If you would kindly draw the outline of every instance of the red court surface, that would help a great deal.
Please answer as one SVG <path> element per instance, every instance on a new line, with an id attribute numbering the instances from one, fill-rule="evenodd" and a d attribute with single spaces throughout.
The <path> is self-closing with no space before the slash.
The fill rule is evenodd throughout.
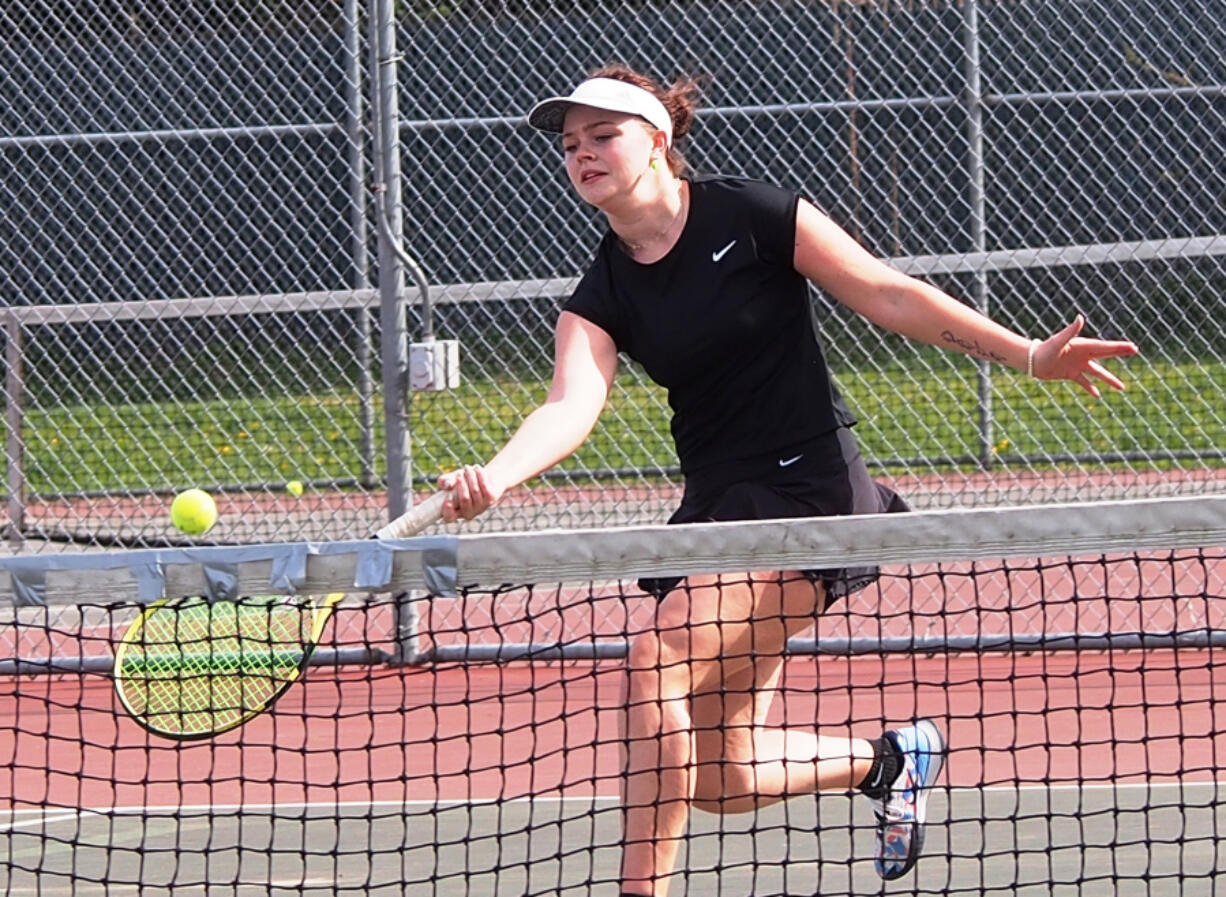
<path id="1" fill-rule="evenodd" d="M 617 720 L 623 674 L 620 662 L 567 662 L 440 668 L 315 669 L 274 710 L 232 733 L 205 742 L 175 743 L 147 735 L 118 710 L 108 677 L 97 675 L 3 677 L 0 688 L 0 809 L 128 808 L 498 800 L 537 794 L 574 797 L 617 794 Z M 917 715 L 932 716 L 947 732 L 951 748 L 947 783 L 960 787 L 1159 781 L 1210 782 L 1226 756 L 1226 649 L 792 659 L 787 664 L 772 722 L 803 726 L 816 721 L 825 734 L 879 735 L 883 725 L 904 723 Z"/>
<path id="2" fill-rule="evenodd" d="M 1163 470 L 1159 471 L 1036 469 L 1028 466 L 970 472 L 952 471 L 894 476 L 878 471 L 875 476 L 901 493 L 914 508 L 987 507 L 1214 493 L 1226 490 L 1226 469 Z M 386 520 L 387 496 L 382 492 L 345 491 L 311 487 L 299 498 L 283 492 L 283 484 L 273 483 L 266 488 L 217 493 L 219 522 L 204 540 L 225 543 L 319 539 L 361 538 Z M 552 483 L 508 493 L 485 517 L 456 531 L 536 530 L 553 527 L 663 523 L 681 498 L 677 483 L 579 486 Z M 91 534 L 128 539 L 183 539 L 168 522 L 170 494 L 92 496 L 30 496 L 23 507 L 21 520 L 30 542 L 0 544 L 0 550 L 36 553 L 60 548 L 44 544 L 38 535 L 86 542 Z M 0 524 L 11 524 L 9 508 L 0 506 Z M 417 503 L 430 495 L 428 489 L 414 497 Z"/>

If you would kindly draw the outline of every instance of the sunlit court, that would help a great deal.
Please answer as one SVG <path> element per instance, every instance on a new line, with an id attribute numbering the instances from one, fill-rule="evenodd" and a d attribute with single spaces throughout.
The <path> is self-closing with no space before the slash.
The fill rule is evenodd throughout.
<path id="1" fill-rule="evenodd" d="M 1023 0 L 522 0 L 510 1 L 32 0 L 0 7 L 0 478 L 0 897 L 365 897 L 1215 896 L 1222 891 L 1226 736 L 1226 409 L 1226 202 L 1226 3 Z"/>

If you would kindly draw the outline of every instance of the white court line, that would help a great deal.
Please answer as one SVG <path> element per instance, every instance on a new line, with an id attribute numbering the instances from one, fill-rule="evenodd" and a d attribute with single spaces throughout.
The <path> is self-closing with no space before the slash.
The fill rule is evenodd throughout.
<path id="1" fill-rule="evenodd" d="M 510 804 L 543 802 L 570 803 L 615 803 L 621 799 L 616 795 L 600 795 L 563 797 L 540 795 L 502 800 L 495 798 L 438 800 L 364 801 L 165 805 L 138 805 L 104 808 L 32 808 L 7 810 L 11 821 L 0 825 L 0 834 L 20 828 L 83 818 L 87 816 L 167 816 L 179 815 L 207 817 L 218 814 L 266 813 L 319 810 L 481 806 L 499 803 Z M 1176 781 L 1112 783 L 996 785 L 981 787 L 936 787 L 944 793 L 998 793 L 1088 791 L 1125 791 L 1181 789 L 1201 790 L 1226 786 L 1226 781 L 1213 780 L 1200 782 L 1180 782 Z M 840 796 L 832 791 L 830 796 Z"/>

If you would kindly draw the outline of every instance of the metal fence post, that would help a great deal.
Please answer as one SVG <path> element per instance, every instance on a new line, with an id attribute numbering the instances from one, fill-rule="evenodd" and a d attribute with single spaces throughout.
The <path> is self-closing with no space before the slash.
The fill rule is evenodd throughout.
<path id="1" fill-rule="evenodd" d="M 408 428 L 408 354 L 407 321 L 404 294 L 404 266 L 395 250 L 403 235 L 399 129 L 398 124 L 398 57 L 396 47 L 394 0 L 372 0 L 372 122 L 375 135 L 376 213 L 382 218 L 378 242 L 378 275 L 380 298 L 381 350 L 383 378 L 387 477 L 387 514 L 389 520 L 403 514 L 411 504 L 411 452 Z"/>
<path id="2" fill-rule="evenodd" d="M 24 539 L 24 503 L 26 488 L 24 472 L 23 355 L 23 327 L 17 315 L 10 313 L 5 317 L 6 357 L 5 393 L 7 432 L 6 440 L 7 508 L 9 519 L 8 537 L 14 546 L 20 546 Z"/>
<path id="3" fill-rule="evenodd" d="M 966 0 L 963 6 L 963 28 L 966 82 L 964 99 L 967 118 L 968 161 L 967 166 L 972 252 L 986 252 L 986 216 L 983 143 L 983 103 L 981 89 L 980 37 L 977 0 Z M 984 468 L 991 466 L 994 446 L 991 363 L 980 358 L 977 362 L 979 459 Z M 981 268 L 972 273 L 971 296 L 976 308 L 985 315 L 990 313 L 986 271 Z"/>
<path id="4" fill-rule="evenodd" d="M 398 99 L 398 56 L 396 48 L 394 0 L 372 0 L 371 20 L 373 157 L 376 181 L 374 213 L 377 217 L 382 361 L 385 417 L 388 519 L 401 515 L 412 503 L 411 435 L 409 431 L 409 344 L 404 289 L 404 265 L 400 248 L 403 238 L 403 228 Z M 393 596 L 394 633 L 397 663 L 418 664 L 424 659 L 418 641 L 419 619 L 413 592 L 402 592 Z"/>
<path id="5" fill-rule="evenodd" d="M 353 265 L 352 287 L 357 290 L 369 289 L 369 267 L 363 122 L 362 75 L 360 56 L 360 13 L 358 0 L 344 0 L 344 43 L 346 120 L 345 124 L 348 146 L 348 158 Z M 357 331 L 356 353 L 360 432 L 361 485 L 366 488 L 373 487 L 378 479 L 374 459 L 375 442 L 374 433 L 372 359 L 371 344 L 373 335 L 369 308 L 361 307 L 354 312 Z"/>

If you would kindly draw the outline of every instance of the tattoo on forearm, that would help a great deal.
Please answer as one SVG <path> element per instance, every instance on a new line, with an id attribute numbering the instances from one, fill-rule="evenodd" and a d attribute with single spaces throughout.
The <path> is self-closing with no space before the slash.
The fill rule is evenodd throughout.
<path id="1" fill-rule="evenodd" d="M 943 340 L 947 343 L 958 347 L 968 353 L 977 357 L 997 362 L 1005 362 L 1005 356 L 985 348 L 978 343 L 977 339 L 966 339 L 958 336 L 949 330 L 945 330 L 941 335 Z"/>

